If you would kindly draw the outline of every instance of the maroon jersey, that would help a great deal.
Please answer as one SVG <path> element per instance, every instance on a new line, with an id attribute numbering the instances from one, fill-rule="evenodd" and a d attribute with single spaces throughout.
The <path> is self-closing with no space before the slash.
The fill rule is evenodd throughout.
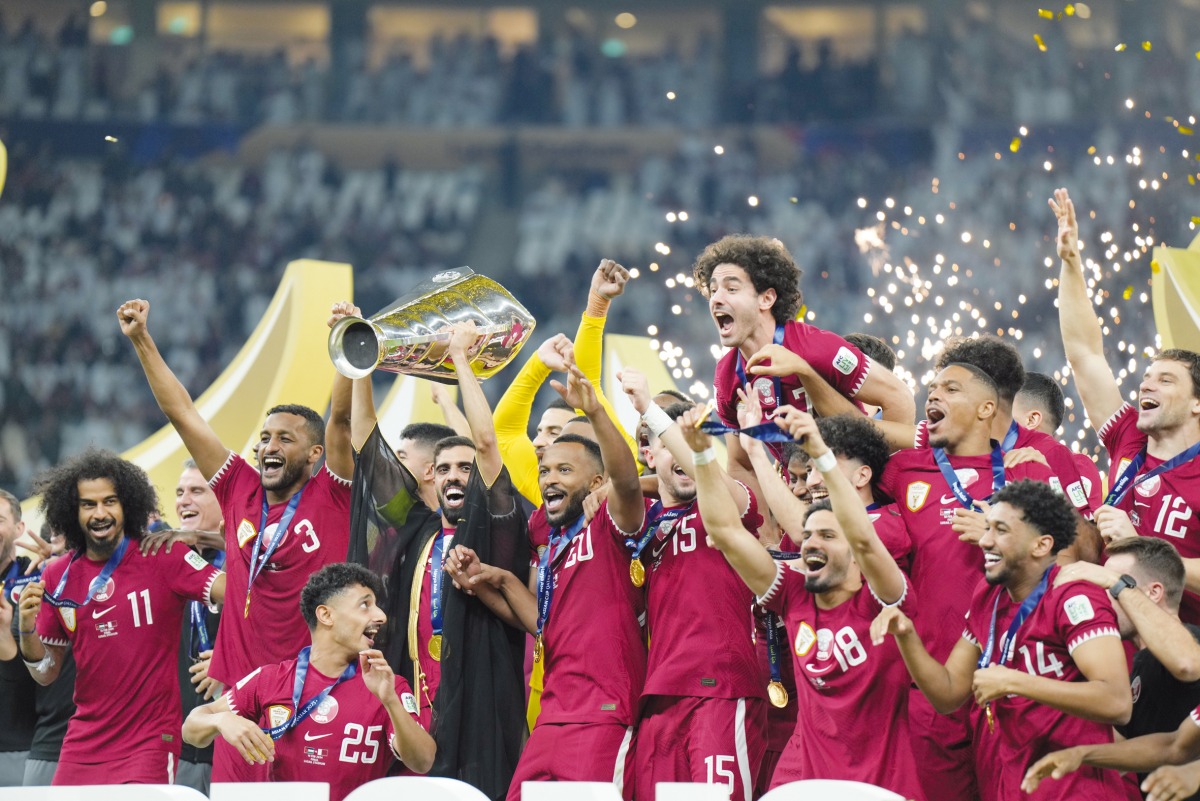
<path id="1" fill-rule="evenodd" d="M 901 569 L 907 574 L 911 567 L 913 545 L 903 516 L 894 504 L 868 509 L 868 517 L 878 537 Z"/>
<path id="2" fill-rule="evenodd" d="M 1098 466 L 1094 460 L 1086 454 L 1072 452 L 1072 457 L 1075 463 L 1083 485 L 1084 490 L 1087 495 L 1089 504 L 1093 510 L 1098 509 L 1103 503 L 1103 483 Z"/>
<path id="3" fill-rule="evenodd" d="M 817 373 L 847 398 L 853 399 L 861 387 L 873 365 L 870 359 L 857 348 L 839 336 L 803 322 L 795 321 L 785 324 L 782 345 L 806 360 Z M 744 361 L 737 349 L 731 349 L 718 362 L 713 376 L 717 412 L 725 425 L 736 426 L 737 390 L 742 380 L 738 374 L 738 364 L 744 369 Z M 790 405 L 802 411 L 811 411 L 807 395 L 799 379 L 795 375 L 780 377 L 780 400 L 776 396 L 773 377 L 745 375 L 757 393 L 765 414 L 772 414 L 779 405 Z M 780 445 L 768 442 L 770 448 L 779 455 Z"/>
<path id="4" fill-rule="evenodd" d="M 548 546 L 551 528 L 546 518 L 544 506 L 540 506 L 530 514 L 528 525 L 528 533 L 530 557 L 530 565 L 536 571 L 540 558 L 542 550 Z"/>
<path id="5" fill-rule="evenodd" d="M 895 507 L 904 519 L 913 547 L 910 571 L 913 586 L 922 602 L 922 615 L 916 626 L 931 654 L 940 662 L 945 661 L 957 640 L 958 623 L 967 609 L 974 588 L 983 574 L 982 550 L 977 545 L 960 541 L 951 527 L 954 511 L 962 507 L 940 472 L 931 448 L 901 450 L 891 456 L 879 484 L 880 490 L 896 500 Z M 992 461 L 989 455 L 963 457 L 950 456 L 950 462 L 964 489 L 976 500 L 987 500 L 993 493 Z M 1005 470 L 1006 482 L 1030 479 L 1047 482 L 1051 474 L 1044 464 L 1027 462 Z"/>
<path id="6" fill-rule="evenodd" d="M 717 548 L 707 545 L 707 533 L 695 505 L 675 521 L 673 534 L 664 540 L 652 540 L 646 549 L 650 560 L 647 593 L 650 645 L 644 695 L 713 697 L 718 698 L 766 697 L 754 641 L 753 595 Z M 749 502 L 740 519 L 747 530 L 754 533 L 762 523 L 754 494 L 747 489 Z"/>
<path id="7" fill-rule="evenodd" d="M 867 782 L 911 798 L 921 798 L 915 763 L 909 743 L 907 700 L 911 680 L 892 637 L 879 646 L 871 645 L 870 624 L 884 607 L 865 582 L 852 598 L 832 609 L 818 608 L 815 596 L 806 590 L 802 566 L 778 563 L 776 580 L 759 601 L 784 619 L 796 674 L 798 719 L 802 721 L 787 744 L 771 782 L 772 787 L 798 780 L 822 778 Z M 901 610 L 916 619 L 915 595 L 909 586 L 898 604 Z"/>
<path id="8" fill-rule="evenodd" d="M 1100 503 L 1094 503 L 1082 478 L 1075 454 L 1063 443 L 1047 434 L 1018 425 L 1018 435 L 1011 449 L 1032 448 L 1038 451 L 1048 462 L 1050 477 L 1048 481 L 1055 490 L 1065 495 L 1079 513 L 1089 520 Z M 914 446 L 918 448 L 928 448 L 927 420 L 918 422 Z M 1097 484 L 1096 495 L 1098 499 L 1099 488 Z"/>
<path id="9" fill-rule="evenodd" d="M 1200 518 L 1194 509 L 1200 505 L 1200 459 L 1194 459 L 1135 485 L 1116 506 L 1128 513 L 1133 525 L 1140 535 L 1162 538 L 1173 544 L 1183 558 L 1200 558 Z M 1110 486 L 1116 483 L 1129 463 L 1146 447 L 1149 438 L 1136 427 L 1138 411 L 1127 402 L 1098 431 L 1101 441 L 1109 452 L 1111 465 Z M 1180 617 L 1185 623 L 1200 624 L 1200 596 L 1185 590 L 1180 610 Z M 1144 474 L 1159 466 L 1164 461 L 1147 454 L 1138 476 Z"/>
<path id="10" fill-rule="evenodd" d="M 269 765 L 271 782 L 324 782 L 329 784 L 331 801 L 340 801 L 358 786 L 386 775 L 394 753 L 391 747 L 394 730 L 389 715 L 378 698 L 368 689 L 359 672 L 353 677 L 338 685 L 309 716 L 276 740 L 274 761 Z M 278 664 L 261 667 L 248 674 L 226 692 L 225 697 L 234 714 L 256 722 L 265 730 L 281 725 L 294 715 L 293 698 L 296 658 Z M 310 664 L 300 699 L 301 708 L 316 695 L 336 682 L 338 677 L 325 676 Z M 395 676 L 395 689 L 406 711 L 420 724 L 416 702 L 404 677 Z"/>
<path id="11" fill-rule="evenodd" d="M 552 563 L 554 587 L 549 614 L 542 634 L 545 647 L 544 687 L 538 723 L 617 723 L 628 726 L 635 722 L 646 669 L 646 649 L 641 625 L 645 618 L 644 594 L 629 578 L 630 553 L 605 501 L 588 523 Z"/>
<path id="12" fill-rule="evenodd" d="M 1046 594 L 1015 634 L 1006 666 L 1048 679 L 1067 682 L 1087 680 L 1070 657 L 1077 646 L 1099 637 L 1120 638 L 1116 616 L 1106 591 L 1087 582 L 1069 582 L 1059 587 L 1052 586 L 1060 568 L 1052 565 Z M 1112 742 L 1112 726 L 1089 721 L 1018 696 L 1008 696 L 992 702 L 995 732 L 981 734 L 1000 738 L 995 750 L 999 757 L 997 798 L 1024 798 L 1019 785 L 1030 763 L 1048 753 L 1080 745 Z M 983 651 L 988 642 L 994 608 L 996 622 L 992 664 L 1001 663 L 1001 641 L 1021 603 L 1013 602 L 1004 586 L 991 586 L 981 578 L 972 597 L 963 637 Z M 1060 780 L 1044 782 L 1030 798 L 1124 799 L 1125 795 L 1119 773 L 1109 770 L 1084 767 Z"/>
<path id="13" fill-rule="evenodd" d="M 299 592 L 311 574 L 327 564 L 346 560 L 349 542 L 350 482 L 334 475 L 326 466 L 305 484 L 302 497 L 287 531 L 271 558 L 255 579 L 247 617 L 245 608 L 252 551 L 259 532 L 264 491 L 258 471 L 237 454 L 232 453 L 210 482 L 223 512 L 226 539 L 227 609 L 218 632 L 209 674 L 227 686 L 261 664 L 273 664 L 292 657 L 310 641 L 310 634 L 298 607 Z M 270 506 L 264 540 L 269 539 L 287 507 L 287 502 Z"/>
<path id="14" fill-rule="evenodd" d="M 37 620 L 37 634 L 46 645 L 71 646 L 78 678 L 74 691 L 75 713 L 70 720 L 60 756 L 63 762 L 91 764 L 120 759 L 133 753 L 158 750 L 179 756 L 182 713 L 176 658 L 184 611 L 191 599 L 210 603 L 209 592 L 219 572 L 191 549 L 177 548 L 146 557 L 132 541 L 122 559 L 102 589 L 85 605 L 75 609 L 42 603 Z M 87 596 L 90 583 L 101 573 L 107 560 L 95 561 L 81 555 L 71 566 L 61 599 L 82 602 Z M 72 557 L 69 553 L 51 561 L 43 572 L 48 594 L 55 590 Z"/>

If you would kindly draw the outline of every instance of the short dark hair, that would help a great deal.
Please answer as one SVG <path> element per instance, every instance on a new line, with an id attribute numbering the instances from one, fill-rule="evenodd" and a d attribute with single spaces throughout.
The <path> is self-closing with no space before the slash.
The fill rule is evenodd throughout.
<path id="1" fill-rule="evenodd" d="M 435 463 L 442 452 L 450 448 L 465 446 L 476 450 L 476 445 L 470 438 L 459 435 L 453 435 L 439 440 L 434 444 L 433 457 Z"/>
<path id="2" fill-rule="evenodd" d="M 1181 349 L 1166 349 L 1156 355 L 1152 361 L 1169 360 L 1176 361 L 1186 365 L 1192 384 L 1192 393 L 1194 397 L 1200 397 L 1200 354 L 1189 350 Z"/>
<path id="3" fill-rule="evenodd" d="M 552 409 L 559 409 L 573 412 L 576 410 L 560 396 L 554 396 L 546 407 L 547 410 Z"/>
<path id="4" fill-rule="evenodd" d="M 591 423 L 590 417 L 589 419 L 587 415 L 582 414 L 576 415 L 568 420 L 567 423 L 574 423 L 578 422 L 587 423 Z"/>
<path id="5" fill-rule="evenodd" d="M 601 449 L 598 443 L 585 437 L 575 434 L 564 434 L 557 437 L 552 444 L 577 444 L 583 447 L 593 461 L 598 473 L 603 475 L 605 468 Z"/>
<path id="6" fill-rule="evenodd" d="M 330 599 L 357 585 L 370 589 L 376 597 L 376 605 L 383 606 L 385 602 L 385 588 L 379 576 L 362 565 L 351 563 L 333 563 L 325 566 L 311 575 L 300 593 L 300 610 L 310 630 L 315 630 L 317 626 L 316 610 L 318 606 L 326 604 Z"/>
<path id="7" fill-rule="evenodd" d="M 324 446 L 325 423 L 321 415 L 309 407 L 297 404 L 282 404 L 270 408 L 267 412 L 267 416 L 281 413 L 295 415 L 304 418 L 311 444 Z"/>
<path id="8" fill-rule="evenodd" d="M 866 333 L 857 332 L 845 335 L 844 340 L 855 346 L 874 361 L 889 370 L 894 370 L 897 363 L 897 356 L 895 352 L 882 338 Z"/>
<path id="9" fill-rule="evenodd" d="M 978 380 L 986 386 L 995 394 L 999 397 L 1001 393 L 998 385 L 993 377 L 983 369 L 974 364 L 967 362 L 950 362 L 952 363 L 940 364 L 937 367 L 938 373 L 951 367 L 959 367 L 964 369 L 971 373 L 974 378 Z"/>
<path id="10" fill-rule="evenodd" d="M 663 410 L 671 419 L 676 421 L 685 413 L 697 404 L 689 401 L 684 401 L 671 404 Z"/>
<path id="11" fill-rule="evenodd" d="M 86 536 L 79 522 L 79 481 L 106 479 L 112 481 L 124 515 L 124 534 L 135 541 L 141 539 L 151 514 L 158 512 L 157 494 L 144 470 L 111 451 L 94 448 L 90 448 L 82 453 L 40 474 L 34 481 L 34 490 L 41 495 L 41 509 L 46 520 L 53 529 L 63 532 L 68 548 L 79 551 L 86 549 Z"/>
<path id="12" fill-rule="evenodd" d="M 1185 566 L 1179 553 L 1171 543 L 1161 538 L 1140 536 L 1115 541 L 1106 546 L 1106 556 L 1110 558 L 1120 554 L 1128 554 L 1133 556 L 1139 568 L 1145 572 L 1150 580 L 1159 582 L 1163 585 L 1167 603 L 1172 610 L 1178 610 L 1182 599 L 1185 583 Z"/>
<path id="13" fill-rule="evenodd" d="M 935 368 L 939 371 L 952 364 L 972 365 L 989 376 L 996 387 L 1001 400 L 1010 404 L 1025 383 L 1025 371 L 1019 353 L 1011 343 L 990 335 L 951 340 L 938 358 Z"/>
<path id="14" fill-rule="evenodd" d="M 871 485 L 875 486 L 881 478 L 891 452 L 882 433 L 864 415 L 848 413 L 829 417 L 819 418 L 816 422 L 822 439 L 836 456 L 857 460 L 871 469 Z"/>
<path id="15" fill-rule="evenodd" d="M 706 247 L 697 258 L 693 268 L 693 276 L 699 292 L 707 299 L 713 271 L 722 264 L 732 264 L 746 270 L 757 294 L 773 288 L 777 294 L 771 311 L 776 323 L 782 324 L 795 319 L 803 303 L 800 282 L 801 272 L 790 254 L 777 239 L 739 234 L 726 236 Z"/>
<path id="16" fill-rule="evenodd" d="M 447 425 L 425 422 L 415 422 L 406 426 L 401 430 L 398 440 L 409 439 L 426 448 L 433 448 L 441 440 L 456 436 L 454 429 Z"/>
<path id="17" fill-rule="evenodd" d="M 827 499 L 821 499 L 810 504 L 804 514 L 802 523 L 806 525 L 810 517 L 815 513 L 821 511 L 833 511 L 831 502 Z"/>
<path id="18" fill-rule="evenodd" d="M 695 403 L 694 399 L 679 390 L 672 388 L 665 388 L 655 393 L 655 396 L 662 395 L 666 395 L 674 398 L 678 401 L 691 404 Z"/>
<path id="19" fill-rule="evenodd" d="M 1057 381 L 1045 374 L 1036 372 L 1027 372 L 1025 381 L 1018 395 L 1023 397 L 1032 405 L 1039 409 L 1052 425 L 1054 431 L 1059 428 L 1065 415 L 1065 400 L 1063 391 Z"/>
<path id="20" fill-rule="evenodd" d="M 0 489 L 0 500 L 7 501 L 11 508 L 14 522 L 20 522 L 22 518 L 22 511 L 19 499 L 12 493 L 4 489 Z"/>
<path id="21" fill-rule="evenodd" d="M 799 442 L 789 441 L 782 444 L 782 462 L 785 468 L 790 461 L 797 459 L 807 462 L 809 458 L 807 453 Z"/>
<path id="22" fill-rule="evenodd" d="M 1047 483 L 1026 479 L 1005 485 L 992 499 L 992 505 L 1006 503 L 1019 509 L 1025 521 L 1035 528 L 1041 535 L 1053 537 L 1052 553 L 1057 554 L 1074 542 L 1076 533 L 1076 514 L 1068 501 Z"/>

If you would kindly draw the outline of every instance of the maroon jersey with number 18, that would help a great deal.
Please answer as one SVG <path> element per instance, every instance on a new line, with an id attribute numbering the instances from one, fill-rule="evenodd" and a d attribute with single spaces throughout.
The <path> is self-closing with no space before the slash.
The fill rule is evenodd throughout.
<path id="1" fill-rule="evenodd" d="M 227 606 L 215 644 L 209 674 L 228 686 L 258 666 L 280 662 L 292 657 L 310 641 L 310 634 L 298 607 L 299 593 L 310 575 L 325 565 L 346 560 L 349 541 L 350 482 L 334 475 L 326 466 L 307 483 L 286 534 L 254 583 L 247 617 L 245 608 L 251 557 L 261 519 L 263 496 L 260 473 L 239 455 L 231 452 L 227 461 L 209 482 L 220 503 L 225 523 L 227 590 Z M 286 502 L 269 506 L 265 539 L 269 540 L 287 506 Z"/>
<path id="2" fill-rule="evenodd" d="M 275 742 L 275 759 L 270 765 L 271 782 L 325 782 L 330 785 L 329 801 L 339 801 L 360 785 L 385 776 L 395 754 L 390 747 L 394 733 L 389 715 L 377 697 L 368 689 L 359 672 L 339 685 L 321 702 L 311 714 Z M 225 697 L 234 714 L 256 722 L 265 730 L 281 725 L 294 715 L 293 698 L 296 662 L 294 658 L 285 662 L 256 669 L 227 691 Z M 338 678 L 325 676 L 310 665 L 300 700 L 300 708 Z M 406 711 L 420 724 L 416 701 L 404 677 L 395 676 L 395 689 Z"/>

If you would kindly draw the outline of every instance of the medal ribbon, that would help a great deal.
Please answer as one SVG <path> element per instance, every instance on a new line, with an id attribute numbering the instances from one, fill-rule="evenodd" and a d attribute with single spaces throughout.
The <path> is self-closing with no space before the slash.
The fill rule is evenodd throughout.
<path id="1" fill-rule="evenodd" d="M 284 723 L 269 729 L 264 729 L 273 740 L 277 740 L 304 720 L 323 702 L 338 685 L 355 676 L 357 669 L 357 664 L 353 662 L 349 664 L 336 681 L 308 701 L 302 709 L 299 705 L 309 665 L 311 646 L 307 646 L 298 653 L 293 690 L 293 708 L 297 712 Z"/>
<path id="2" fill-rule="evenodd" d="M 657 500 L 652 506 L 647 516 L 647 529 L 643 539 L 647 542 L 652 538 L 660 545 L 654 549 L 653 555 L 657 557 L 661 552 L 666 543 L 675 532 L 677 527 L 673 525 L 668 526 L 692 510 L 696 503 L 695 501 L 685 506 L 664 510 L 662 502 Z M 640 548 L 638 554 L 639 558 L 641 554 Z"/>
<path id="3" fill-rule="evenodd" d="M 431 570 L 431 591 L 430 614 L 433 636 L 441 636 L 443 628 L 443 619 L 442 596 L 444 581 L 443 563 L 444 559 L 444 550 L 446 537 L 444 533 L 437 537 L 432 548 L 431 557 L 432 561 Z"/>
<path id="4" fill-rule="evenodd" d="M 766 631 L 767 650 L 771 682 L 782 684 L 781 677 L 781 644 L 778 629 L 781 624 L 779 617 L 776 613 L 764 610 L 764 623 Z M 775 561 L 788 561 L 800 558 L 801 554 L 768 551 Z"/>
<path id="5" fill-rule="evenodd" d="M 543 553 L 539 562 L 537 577 L 537 591 L 538 613 L 536 637 L 540 639 L 549 614 L 554 587 L 552 567 L 571 542 L 584 527 L 585 520 L 582 515 L 566 530 L 556 528 L 551 530 L 549 544 Z"/>
<path id="6" fill-rule="evenodd" d="M 287 531 L 303 494 L 304 488 L 300 489 L 290 500 L 273 534 L 267 544 L 260 558 L 259 554 L 264 532 L 266 531 L 269 508 L 265 492 L 263 497 L 261 518 L 258 534 L 255 538 L 251 554 L 249 576 L 247 590 L 246 609 L 248 615 L 250 591 L 254 582 L 279 545 Z"/>
<path id="7" fill-rule="evenodd" d="M 123 558 L 130 542 L 129 538 L 123 536 L 98 576 L 90 584 L 86 598 L 81 604 L 61 597 L 66 585 L 70 568 L 84 551 L 76 551 L 69 561 L 55 590 L 45 600 L 52 606 L 59 608 L 69 608 L 74 609 L 87 605 L 106 584 Z"/>
<path id="8" fill-rule="evenodd" d="M 745 387 L 747 384 L 747 377 L 744 368 L 744 360 L 739 352 L 735 360 L 735 371 L 739 381 L 739 386 Z M 776 403 L 774 408 L 779 409 L 783 404 L 781 384 L 781 378 L 778 376 L 773 376 L 772 378 Z M 773 337 L 773 344 L 777 345 L 781 345 L 784 339 L 785 327 L 781 324 L 777 324 Z"/>
<path id="9" fill-rule="evenodd" d="M 1048 588 L 1048 583 L 1052 566 L 1046 569 L 1034 591 L 1023 601 L 1000 643 L 999 665 L 1003 665 L 1011 659 L 1012 646 L 1017 632 L 1022 624 L 1035 609 Z M 996 625 L 999 601 L 1005 590 L 1000 589 L 993 607 L 987 644 L 978 662 L 979 669 L 990 666 L 995 645 Z"/>
<path id="10" fill-rule="evenodd" d="M 1016 421 L 1012 421 L 1003 441 L 1000 446 L 1002 453 L 1006 454 L 1013 449 L 1015 445 L 1020 432 L 1020 428 Z"/>
<path id="11" fill-rule="evenodd" d="M 3 585 L 3 591 L 6 597 L 14 603 L 16 602 L 13 593 L 21 589 L 27 584 L 40 580 L 42 572 L 40 569 L 27 576 L 20 575 L 20 569 L 18 561 L 14 558 L 12 563 L 4 578 Z"/>
<path id="12" fill-rule="evenodd" d="M 1132 488 L 1154 477 L 1171 470 L 1191 460 L 1200 454 L 1200 442 L 1197 443 L 1139 477 L 1136 475 L 1144 464 L 1147 454 L 1145 447 L 1132 459 L 1113 486 L 1105 500 L 1105 504 L 1114 506 L 1120 503 Z"/>
<path id="13" fill-rule="evenodd" d="M 189 653 L 193 656 L 198 656 L 199 653 L 210 650 L 212 644 L 209 638 L 207 628 L 208 611 L 204 603 L 200 601 L 190 601 L 189 606 L 192 639 L 189 648 Z M 211 564 L 218 570 L 222 569 L 226 560 L 226 555 L 224 551 L 218 551 Z M 192 654 L 192 646 L 199 644 Z"/>
<path id="14" fill-rule="evenodd" d="M 940 448 L 933 448 L 932 452 L 938 467 L 943 477 L 951 491 L 963 507 L 976 512 L 981 511 L 974 499 L 964 488 L 956 475 L 944 450 Z M 1003 460 L 1003 454 L 998 444 L 993 441 L 993 447 L 991 455 L 992 471 L 993 476 L 992 489 L 993 494 L 1005 486 L 1006 482 Z"/>
<path id="15" fill-rule="evenodd" d="M 758 440 L 766 442 L 792 442 L 792 437 L 777 426 L 773 421 L 767 421 L 745 428 L 738 428 L 729 426 L 718 420 L 708 420 L 700 424 L 700 429 L 712 435 L 721 435 L 730 433 L 737 434 L 744 434 Z"/>

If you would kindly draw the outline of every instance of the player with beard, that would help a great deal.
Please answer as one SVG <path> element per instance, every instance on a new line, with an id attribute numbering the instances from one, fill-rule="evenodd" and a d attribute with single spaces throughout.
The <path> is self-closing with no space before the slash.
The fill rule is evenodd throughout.
<path id="1" fill-rule="evenodd" d="M 736 425 L 737 390 L 748 383 L 747 373 L 759 366 L 758 379 L 750 379 L 768 417 L 785 404 L 809 412 L 809 402 L 799 376 L 792 369 L 779 366 L 793 354 L 847 397 L 883 408 L 883 419 L 912 423 L 916 406 L 911 392 L 893 372 L 878 367 L 858 349 L 839 336 L 795 319 L 803 303 L 800 287 L 800 271 L 779 240 L 735 234 L 707 246 L 692 268 L 696 285 L 708 301 L 710 313 L 716 325 L 721 346 L 731 350 L 718 362 L 713 380 L 718 414 L 725 425 Z M 753 470 L 736 437 L 728 436 L 730 474 L 753 482 Z M 782 453 L 773 446 L 777 458 Z"/>
<path id="2" fill-rule="evenodd" d="M 183 739 L 199 747 L 207 746 L 219 733 L 243 758 L 269 767 L 272 781 L 328 783 L 330 801 L 339 801 L 360 785 L 385 776 L 390 762 L 388 751 L 415 772 L 424 774 L 433 763 L 436 745 L 418 721 L 416 702 L 405 679 L 393 673 L 382 653 L 375 648 L 375 639 L 387 618 L 375 601 L 385 592 L 379 577 L 359 565 L 331 564 L 314 573 L 300 593 L 300 611 L 311 631 L 311 644 L 290 660 L 254 669 L 214 703 L 195 708 L 183 725 Z"/>
<path id="3" fill-rule="evenodd" d="M 295 596 L 309 575 L 327 563 L 345 561 L 348 552 L 350 491 L 354 462 L 350 438 L 351 381 L 339 375 L 335 377 L 328 431 L 319 413 L 301 405 L 280 405 L 268 410 L 256 450 L 262 473 L 222 443 L 161 356 L 148 329 L 149 302 L 131 299 L 116 311 L 122 332 L 131 340 L 156 400 L 215 493 L 223 512 L 230 603 L 235 611 L 227 615 L 218 633 L 208 674 L 226 686 L 256 667 L 290 658 L 308 641 L 308 630 L 295 612 Z M 248 765 L 222 742 L 214 748 L 214 781 L 261 781 L 264 773 Z M 359 314 L 350 303 L 334 304 L 330 326 L 346 314 Z M 325 465 L 315 477 L 312 472 L 324 455 Z"/>
<path id="4" fill-rule="evenodd" d="M 178 738 L 182 717 L 175 658 L 186 602 L 222 603 L 226 576 L 184 547 L 145 556 L 137 546 L 150 514 L 157 510 L 156 495 L 143 470 L 107 451 L 90 450 L 42 475 L 34 488 L 42 494 L 42 508 L 49 525 L 64 532 L 70 552 L 48 563 L 39 582 L 27 584 L 20 597 L 20 648 L 35 682 L 45 685 L 57 680 L 68 647 L 76 659 L 75 714 L 71 719 L 54 779 L 56 785 L 127 783 L 171 784 L 180 752 Z"/>
<path id="5" fill-rule="evenodd" d="M 1124 401 L 1119 385 L 1105 357 L 1102 331 L 1088 295 L 1079 248 L 1079 232 L 1073 205 L 1065 189 L 1057 189 L 1050 205 L 1058 219 L 1057 249 L 1062 262 L 1058 294 L 1061 332 L 1065 351 L 1084 407 L 1093 425 L 1106 420 L 1097 431 L 1108 452 L 1112 466 L 1109 493 L 1095 518 L 1105 542 L 1139 535 L 1159 537 L 1171 542 L 1183 557 L 1187 576 L 1180 617 L 1186 623 L 1200 624 L 1200 516 L 1195 510 L 1200 507 L 1200 454 L 1200 353 L 1173 348 L 1158 353 L 1142 377 L 1136 407 Z"/>
<path id="6" fill-rule="evenodd" d="M 1048 375 L 1027 371 L 1025 381 L 1013 402 L 1013 417 L 1019 424 L 1028 429 L 1038 431 L 1052 437 L 1057 437 L 1065 415 L 1065 398 L 1060 384 Z M 1090 506 L 1094 511 L 1103 505 L 1103 482 L 1096 463 L 1090 455 L 1080 452 L 1070 452 L 1079 474 Z"/>
<path id="7" fill-rule="evenodd" d="M 991 439 L 998 398 L 997 387 L 989 375 L 973 365 L 948 365 L 931 381 L 925 406 L 930 447 L 899 451 L 891 456 L 879 484 L 880 491 L 894 499 L 914 546 L 909 576 L 922 604 L 918 627 L 934 658 L 944 662 L 956 644 L 958 627 L 983 569 L 982 554 L 976 544 L 982 532 L 975 522 L 984 502 L 1008 482 L 1029 478 L 1048 482 L 1050 474 L 1046 465 L 1032 461 L 1005 468 L 999 443 Z M 970 711 L 964 708 L 949 716 L 939 716 L 923 695 L 914 690 L 909 700 L 910 726 L 926 798 L 958 801 L 989 792 L 988 786 L 977 786 Z M 962 525 L 965 513 L 971 525 Z"/>
<path id="8" fill-rule="evenodd" d="M 541 711 L 520 760 L 507 799 L 519 801 L 524 781 L 612 781 L 627 799 L 633 796 L 628 782 L 633 734 L 647 658 L 641 625 L 646 607 L 640 584 L 631 579 L 629 540 L 637 540 L 646 513 L 635 461 L 624 438 L 599 401 L 593 387 L 578 367 L 568 360 L 568 384 L 551 383 L 574 408 L 583 409 L 594 428 L 598 443 L 570 433 L 561 435 L 541 454 L 539 486 L 551 535 L 527 586 L 510 573 L 481 563 L 470 549 L 456 548 L 448 568 L 458 583 L 476 593 L 496 614 L 514 626 L 535 635 L 535 659 L 545 664 Z M 604 484 L 606 466 L 611 487 L 590 521 L 584 515 L 584 498 Z"/>
<path id="9" fill-rule="evenodd" d="M 862 500 L 810 415 L 785 406 L 776 414 L 775 422 L 802 445 L 822 477 L 828 500 L 818 500 L 804 514 L 801 561 L 780 562 L 772 559 L 750 531 L 745 531 L 717 466 L 697 458 L 697 496 L 707 532 L 761 604 L 783 617 L 796 660 L 797 686 L 798 719 L 805 723 L 797 726 L 782 755 L 770 783 L 772 787 L 794 781 L 819 778 L 867 782 L 899 793 L 905 798 L 922 798 L 908 736 L 907 705 L 909 678 L 894 643 L 868 648 L 870 624 L 882 609 L 895 607 L 912 614 L 916 606 L 907 579 L 874 531 Z M 712 444 L 709 436 L 696 428 L 702 413 L 693 409 L 679 420 L 691 449 L 701 455 Z"/>
<path id="10" fill-rule="evenodd" d="M 619 377 L 630 401 L 650 427 L 651 439 L 647 461 L 657 476 L 660 502 L 649 510 L 642 560 L 647 562 L 649 651 L 635 759 L 637 788 L 653 788 L 660 782 L 692 781 L 726 784 L 733 799 L 749 801 L 766 746 L 766 694 L 754 640 L 753 595 L 717 548 L 708 543 L 703 520 L 695 505 L 692 452 L 673 419 L 690 407 L 680 403 L 665 411 L 652 402 L 645 376 L 628 368 Z M 725 484 L 747 530 L 755 533 L 763 523 L 753 492 L 727 475 Z M 711 458 L 711 451 L 695 459 Z"/>
<path id="11" fill-rule="evenodd" d="M 871 627 L 872 641 L 877 645 L 893 634 L 915 684 L 941 714 L 948 714 L 972 698 L 983 710 L 988 736 L 997 739 L 992 793 L 998 799 L 1020 799 L 1025 767 L 1046 751 L 1077 745 L 1112 742 L 1111 725 L 1128 721 L 1132 706 L 1125 659 L 1115 614 L 1106 592 L 1093 584 L 1077 581 L 1055 586 L 1059 568 L 1054 555 L 1069 545 L 1075 534 L 1075 518 L 1068 501 L 1044 483 L 1029 480 L 1008 484 L 996 494 L 987 513 L 988 526 L 979 543 L 986 569 L 973 594 L 962 635 L 945 661 L 932 656 L 901 609 L 886 608 Z M 1031 799 L 1126 799 L 1124 783 L 1112 772 L 1089 769 L 1053 786 L 1044 784 Z"/>

